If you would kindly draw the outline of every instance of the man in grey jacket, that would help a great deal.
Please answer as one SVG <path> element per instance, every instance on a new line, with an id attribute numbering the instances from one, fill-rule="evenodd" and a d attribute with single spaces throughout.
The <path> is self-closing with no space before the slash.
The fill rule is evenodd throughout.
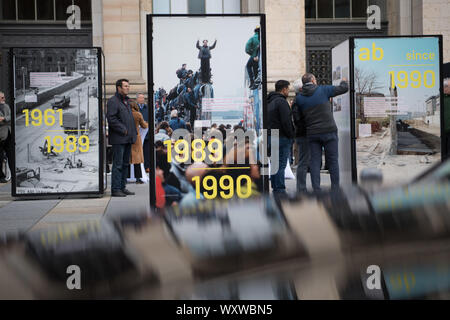
<path id="1" fill-rule="evenodd" d="M 109 99 L 107 103 L 107 116 L 109 132 L 108 138 L 109 142 L 112 146 L 113 159 L 111 189 L 111 195 L 114 197 L 124 197 L 128 195 L 134 195 L 134 193 L 126 189 L 126 183 L 130 161 L 131 147 L 136 141 L 137 137 L 137 131 L 131 109 L 128 102 L 129 85 L 129 81 L 125 79 L 121 79 L 116 82 L 116 94 Z"/>
<path id="2" fill-rule="evenodd" d="M 212 50 L 216 47 L 217 39 L 212 46 L 208 46 L 208 40 L 204 40 L 203 42 L 203 46 L 200 47 L 199 43 L 199 39 L 196 44 L 197 49 L 199 49 L 199 52 L 198 57 L 201 61 L 201 79 L 203 83 L 210 83 L 210 76 L 211 78 L 210 69 L 210 61 L 211 55 L 210 50 Z"/>
<path id="3" fill-rule="evenodd" d="M 8 164 L 11 171 L 13 167 L 12 164 L 12 151 L 13 151 L 12 147 L 11 134 L 10 135 L 11 129 L 10 125 L 11 121 L 11 113 L 10 108 L 5 102 L 5 94 L 0 91 L 0 155 L 2 155 L 4 150 L 6 154 L 8 159 Z M 6 183 L 6 173 L 2 171 L 0 165 L 0 183 Z"/>

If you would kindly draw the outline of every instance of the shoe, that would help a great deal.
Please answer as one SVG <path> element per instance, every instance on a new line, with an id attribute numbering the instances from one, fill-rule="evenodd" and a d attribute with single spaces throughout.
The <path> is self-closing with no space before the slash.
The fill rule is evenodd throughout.
<path id="1" fill-rule="evenodd" d="M 121 192 L 126 195 L 135 195 L 135 193 L 130 191 L 126 189 L 123 189 Z"/>
<path id="2" fill-rule="evenodd" d="M 127 196 L 124 192 L 120 191 L 116 191 L 112 192 L 111 196 L 114 197 L 125 197 Z"/>
<path id="3" fill-rule="evenodd" d="M 8 183 L 8 180 L 4 179 L 6 178 L 1 178 L 0 181 L 0 183 Z"/>
<path id="4" fill-rule="evenodd" d="M 136 184 L 144 184 L 144 182 L 142 180 L 138 179 L 137 178 Z"/>

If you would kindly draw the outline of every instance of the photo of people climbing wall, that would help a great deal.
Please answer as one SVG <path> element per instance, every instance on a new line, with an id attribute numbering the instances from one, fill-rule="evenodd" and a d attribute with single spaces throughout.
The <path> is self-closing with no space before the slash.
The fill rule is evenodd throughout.
<path id="1" fill-rule="evenodd" d="M 261 170 L 262 164 L 257 161 L 258 144 L 262 138 L 263 120 L 263 61 L 261 17 L 257 15 L 242 17 L 237 16 L 217 17 L 171 17 L 154 15 L 152 19 L 152 60 L 154 128 L 154 150 L 149 150 L 156 153 L 155 205 L 160 208 L 169 206 L 190 207 L 203 199 L 219 199 L 248 198 L 262 193 L 265 187 Z"/>

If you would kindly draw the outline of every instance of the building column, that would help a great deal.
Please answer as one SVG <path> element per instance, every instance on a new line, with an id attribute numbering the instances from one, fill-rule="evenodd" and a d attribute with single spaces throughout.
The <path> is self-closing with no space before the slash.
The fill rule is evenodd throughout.
<path id="1" fill-rule="evenodd" d="M 304 0 L 266 0 L 264 3 L 264 10 L 266 14 L 266 26 L 267 68 L 267 79 L 269 91 L 274 89 L 274 84 L 277 80 L 284 79 L 292 82 L 300 77 L 305 71 L 305 59 L 306 55 L 305 36 L 305 21 Z"/>
<path id="2" fill-rule="evenodd" d="M 140 0 L 108 0 L 103 2 L 103 49 L 105 57 L 107 95 L 115 92 L 115 80 L 122 78 L 127 78 L 130 82 L 132 94 L 146 89 L 146 84 L 142 75 L 141 46 Z"/>
<path id="3" fill-rule="evenodd" d="M 98 47 L 103 47 L 103 0 L 94 0 L 91 2 L 92 10 L 92 32 L 93 46 Z"/>

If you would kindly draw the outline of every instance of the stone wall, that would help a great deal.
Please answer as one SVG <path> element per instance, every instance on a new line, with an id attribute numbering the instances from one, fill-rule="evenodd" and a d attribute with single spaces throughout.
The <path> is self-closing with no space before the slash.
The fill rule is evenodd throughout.
<path id="1" fill-rule="evenodd" d="M 266 17 L 266 31 L 267 39 L 266 43 L 267 51 L 267 71 L 268 91 L 274 90 L 274 83 L 281 78 L 292 82 L 305 72 L 305 58 L 306 54 L 305 43 L 305 25 L 304 0 L 266 0 L 264 6 Z"/>
<path id="2" fill-rule="evenodd" d="M 447 0 L 423 0 L 423 34 L 443 34 L 443 62 L 450 62 L 450 2 Z"/>
<path id="3" fill-rule="evenodd" d="M 108 0 L 103 2 L 103 48 L 106 59 L 106 73 L 107 95 L 115 91 L 114 84 L 117 79 L 122 78 L 130 79 L 131 89 L 134 92 L 146 90 L 146 84 L 142 72 L 141 49 L 141 25 L 140 4 L 140 0 Z"/>

